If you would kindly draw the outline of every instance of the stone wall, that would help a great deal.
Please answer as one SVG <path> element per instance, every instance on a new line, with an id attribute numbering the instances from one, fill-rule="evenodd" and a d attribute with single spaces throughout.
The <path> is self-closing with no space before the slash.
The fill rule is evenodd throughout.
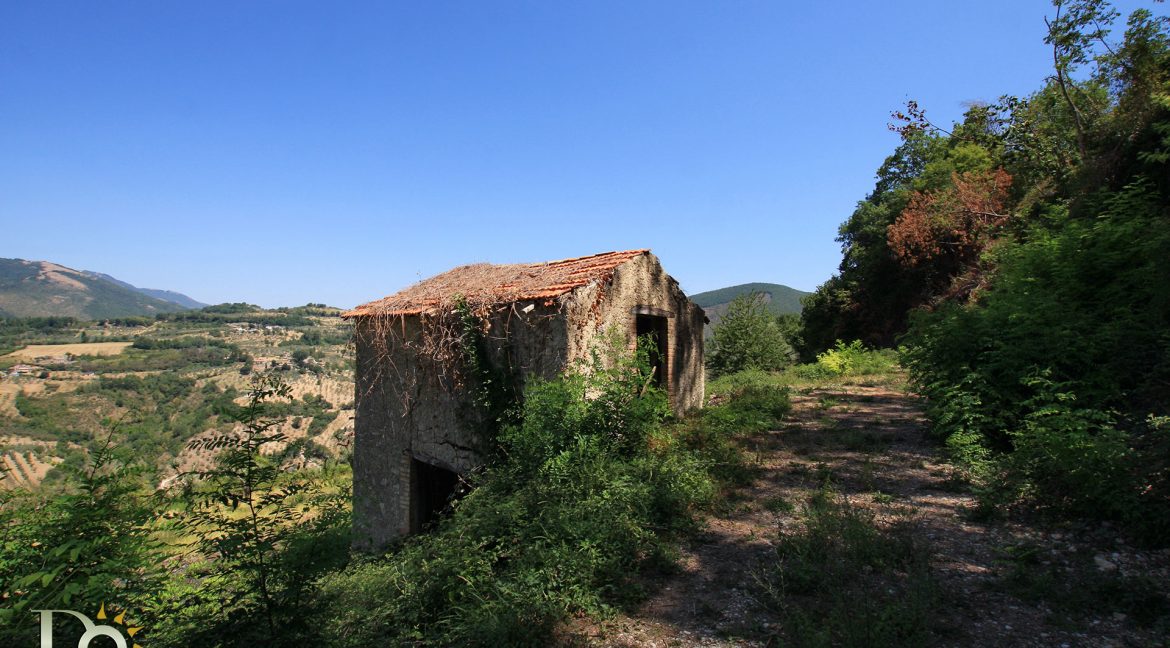
<path id="1" fill-rule="evenodd" d="M 461 474 L 480 464 L 486 440 L 477 437 L 476 431 L 482 429 L 479 414 L 466 389 L 459 389 L 453 372 L 419 351 L 422 332 L 418 316 L 393 318 L 394 324 L 378 332 L 368 319 L 358 318 L 356 329 L 355 433 L 354 444 L 354 517 L 356 545 L 365 548 L 379 548 L 392 539 L 409 533 L 414 525 L 410 496 L 411 464 L 414 459 Z M 565 321 L 558 308 L 537 305 L 526 314 L 519 308 L 502 310 L 492 317 L 486 340 L 494 363 L 509 364 L 521 379 L 536 376 L 552 378 L 565 367 L 567 346 Z"/>
<path id="2" fill-rule="evenodd" d="M 580 288 L 567 296 L 565 307 L 569 329 L 570 359 L 587 357 L 590 350 L 608 330 L 615 329 L 622 332 L 630 349 L 635 345 L 636 315 L 640 313 L 665 316 L 667 324 L 667 389 L 674 411 L 679 415 L 703 405 L 705 382 L 703 351 L 703 331 L 705 316 L 703 310 L 688 299 L 675 280 L 666 273 L 655 255 L 644 254 L 616 267 L 612 283 L 604 285 L 596 284 Z"/>

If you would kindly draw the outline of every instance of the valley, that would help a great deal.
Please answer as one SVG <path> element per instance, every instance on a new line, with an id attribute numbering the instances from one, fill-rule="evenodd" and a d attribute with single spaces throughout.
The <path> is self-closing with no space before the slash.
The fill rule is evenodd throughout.
<path id="1" fill-rule="evenodd" d="M 272 310 L 237 304 L 144 318 L 94 322 L 67 320 L 3 320 L 0 326 L 0 346 L 11 351 L 0 357 L 0 466 L 7 475 L 0 485 L 30 487 L 59 479 L 61 468 L 83 465 L 90 448 L 107 440 L 145 466 L 154 483 L 161 484 L 180 472 L 208 466 L 212 453 L 187 448 L 191 440 L 231 431 L 238 426 L 231 413 L 245 402 L 254 375 L 271 371 L 291 387 L 291 400 L 276 405 L 289 441 L 265 449 L 290 467 L 314 465 L 347 452 L 352 434 L 352 357 L 348 348 L 350 329 L 335 309 L 316 305 Z"/>

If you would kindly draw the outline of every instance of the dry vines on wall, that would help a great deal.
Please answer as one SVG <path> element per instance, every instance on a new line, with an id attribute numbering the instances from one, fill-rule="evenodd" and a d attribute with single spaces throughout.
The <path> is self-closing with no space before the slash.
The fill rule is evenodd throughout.
<path id="1" fill-rule="evenodd" d="M 506 348 L 515 309 L 522 304 L 564 307 L 564 296 L 579 288 L 592 284 L 600 286 L 590 316 L 599 317 L 598 304 L 605 299 L 605 289 L 613 280 L 615 269 L 623 263 L 645 254 L 649 250 L 629 250 L 543 263 L 499 265 L 475 264 L 460 267 L 422 281 L 393 295 L 355 308 L 349 315 L 357 319 L 355 339 L 374 355 L 374 361 L 363 367 L 368 375 L 358 377 L 371 389 L 389 377 L 410 388 L 403 391 L 409 401 L 411 392 L 419 389 L 418 367 L 433 364 L 440 387 L 449 391 L 467 386 L 467 335 L 474 332 L 476 339 L 486 339 L 490 334 Z M 406 375 L 407 367 L 398 367 L 395 362 L 396 353 L 401 358 L 411 358 L 410 375 Z M 494 320 L 502 330 L 489 331 Z M 467 314 L 476 318 L 476 325 L 471 327 Z"/>
<path id="2" fill-rule="evenodd" d="M 425 313 L 359 316 L 355 332 L 356 345 L 370 355 L 361 368 L 366 372 L 357 379 L 366 397 L 376 388 L 385 397 L 389 380 L 401 386 L 399 395 L 403 416 L 408 415 L 430 376 L 436 384 L 432 385 L 449 393 L 466 391 L 475 405 L 483 409 L 487 420 L 497 424 L 509 418 L 509 411 L 518 399 L 519 380 L 512 365 L 509 346 L 512 323 L 519 318 L 525 325 L 516 304 L 501 305 L 482 299 L 475 303 L 457 295 Z M 492 348 L 503 348 L 503 354 L 492 354 Z M 541 318 L 552 318 L 557 314 L 544 314 Z"/>

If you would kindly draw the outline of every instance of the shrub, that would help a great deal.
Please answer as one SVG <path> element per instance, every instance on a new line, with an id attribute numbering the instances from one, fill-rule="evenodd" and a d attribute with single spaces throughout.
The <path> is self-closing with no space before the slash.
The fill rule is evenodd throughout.
<path id="1" fill-rule="evenodd" d="M 1057 214 L 1058 232 L 1034 231 L 1028 242 L 1003 246 L 995 255 L 998 272 L 979 301 L 915 314 L 903 358 L 919 391 L 930 398 L 928 411 L 937 432 L 962 453 L 959 460 L 982 462 L 985 493 L 1007 503 L 1018 500 L 1069 514 L 1115 518 L 1155 542 L 1166 542 L 1160 530 L 1170 528 L 1168 465 L 1164 434 L 1148 422 L 1166 414 L 1170 381 L 1170 345 L 1166 343 L 1170 322 L 1170 267 L 1162 261 L 1170 255 L 1170 229 L 1165 227 L 1165 205 L 1147 183 L 1140 182 L 1096 199 L 1096 219 L 1074 221 L 1065 213 Z"/>
<path id="2" fill-rule="evenodd" d="M 174 578 L 160 598 L 152 628 L 152 644 L 164 646 L 213 645 L 301 645 L 315 641 L 315 627 L 308 623 L 302 607 L 312 592 L 312 582 L 322 572 L 345 560 L 349 526 L 345 508 L 323 496 L 318 485 L 302 474 L 292 478 L 282 473 L 278 462 L 260 451 L 265 445 L 287 441 L 285 435 L 273 429 L 280 422 L 264 409 L 268 399 L 290 399 L 291 388 L 273 377 L 263 377 L 254 382 L 247 406 L 237 414 L 244 432 L 202 439 L 188 444 L 193 449 L 218 451 L 213 468 L 189 474 L 179 529 L 192 539 L 196 560 Z"/>
<path id="3" fill-rule="evenodd" d="M 776 375 L 760 371 L 750 370 L 729 375 L 714 381 L 717 390 L 712 397 L 712 403 L 697 416 L 682 423 L 679 437 L 686 446 L 709 462 L 711 474 L 722 483 L 746 485 L 752 477 L 743 454 L 736 441 L 738 437 L 774 429 L 792 409 L 787 388 L 780 383 Z"/>
<path id="4" fill-rule="evenodd" d="M 94 612 L 105 603 L 140 609 L 162 576 L 157 568 L 157 543 L 152 539 L 148 523 L 154 518 L 149 498 L 142 495 L 136 468 L 118 459 L 108 437 L 106 444 L 95 449 L 82 465 L 64 468 L 65 492 L 44 500 L 35 494 L 6 492 L 0 500 L 0 597 L 6 602 L 0 610 L 0 639 L 6 645 L 34 645 L 37 626 L 35 609 L 73 609 Z M 72 625 L 60 632 L 62 641 L 78 631 Z"/>
<path id="5" fill-rule="evenodd" d="M 706 383 L 706 390 L 709 402 L 714 402 L 740 394 L 747 387 L 765 387 L 782 388 L 786 387 L 787 382 L 783 374 L 752 369 L 750 369 L 718 377 Z"/>
<path id="6" fill-rule="evenodd" d="M 1020 428 L 1010 433 L 1015 451 L 1003 457 L 1008 479 L 1021 492 L 1040 505 L 1075 515 L 1093 515 L 1116 519 L 1130 515 L 1137 491 L 1127 468 L 1132 458 L 1125 433 L 1115 428 L 1109 416 L 1097 410 L 1076 408 L 1070 403 L 1054 402 L 1037 408 L 1028 414 Z"/>
<path id="7" fill-rule="evenodd" d="M 849 375 L 856 376 L 886 373 L 897 369 L 897 361 L 893 352 L 888 350 L 873 350 L 865 348 L 860 340 L 855 340 L 848 344 L 838 340 L 834 348 L 828 350 L 818 355 L 816 365 L 827 374 L 835 376 Z"/>

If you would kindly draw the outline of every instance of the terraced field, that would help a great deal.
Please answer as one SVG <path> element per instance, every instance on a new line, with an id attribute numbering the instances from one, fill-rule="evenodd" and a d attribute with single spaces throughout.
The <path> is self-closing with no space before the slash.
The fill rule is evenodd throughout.
<path id="1" fill-rule="evenodd" d="M 51 458 L 47 461 L 43 460 L 42 456 L 30 451 L 22 452 L 9 451 L 0 456 L 0 467 L 6 476 L 0 482 L 0 489 L 15 487 L 32 487 L 38 485 L 55 464 L 61 461 L 56 458 Z"/>
<path id="2" fill-rule="evenodd" d="M 214 311 L 126 327 L 84 324 L 72 329 L 56 329 L 39 335 L 52 338 L 44 343 L 32 332 L 22 348 L 0 357 L 0 461 L 6 486 L 36 487 L 69 453 L 83 452 L 113 432 L 114 443 L 152 471 L 159 483 L 179 472 L 208 465 L 213 456 L 187 447 L 192 438 L 233 432 L 240 425 L 231 417 L 232 404 L 244 404 L 256 376 L 272 373 L 290 386 L 292 400 L 276 404 L 289 442 L 268 447 L 293 469 L 348 452 L 352 436 L 353 375 L 348 326 L 336 309 L 305 308 L 274 311 L 242 308 L 239 313 L 221 314 Z M 9 368 L 21 363 L 33 364 L 36 369 L 21 376 L 6 375 Z M 116 341 L 87 341 L 115 336 Z"/>

